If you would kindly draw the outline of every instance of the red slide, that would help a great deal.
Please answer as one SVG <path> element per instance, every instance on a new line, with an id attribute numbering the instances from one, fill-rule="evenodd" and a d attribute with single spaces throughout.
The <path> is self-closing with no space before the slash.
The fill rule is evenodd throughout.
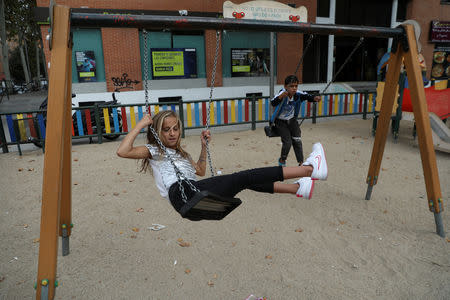
<path id="1" fill-rule="evenodd" d="M 441 90 L 436 90 L 434 85 L 433 86 L 425 88 L 425 94 L 428 108 L 428 112 L 432 112 L 436 114 L 442 120 L 450 117 L 450 88 L 445 89 Z M 410 90 L 407 88 L 404 89 L 402 108 L 402 111 L 411 112 L 413 111 L 411 100 Z"/>

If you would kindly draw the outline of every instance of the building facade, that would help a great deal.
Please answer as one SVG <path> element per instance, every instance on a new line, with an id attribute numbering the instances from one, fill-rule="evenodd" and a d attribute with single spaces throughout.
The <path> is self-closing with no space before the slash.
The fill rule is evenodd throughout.
<path id="1" fill-rule="evenodd" d="M 115 91 L 142 91 L 144 75 L 144 33 L 136 28 L 73 28 L 72 80 L 74 92 L 79 94 L 108 93 Z M 147 54 L 148 79 L 152 90 L 157 90 L 161 97 L 151 94 L 151 101 L 157 101 L 161 98 L 179 96 L 195 99 L 205 98 L 209 91 L 216 47 L 216 32 L 212 30 L 188 31 L 166 30 L 149 30 L 146 36 L 149 47 Z M 304 6 L 307 11 L 307 22 L 320 23 L 394 27 L 407 19 L 416 19 L 423 31 L 420 37 L 423 55 L 428 66 L 427 75 L 429 79 L 436 45 L 430 41 L 428 33 L 433 20 L 448 21 L 450 17 L 450 4 L 441 0 L 371 0 L 365 1 L 343 0 L 288 0 L 279 2 L 294 7 Z M 249 93 L 261 93 L 268 96 L 269 74 L 268 68 L 270 32 L 226 31 L 220 36 L 215 85 L 219 92 L 215 97 L 244 97 Z M 81 12 L 94 12 L 108 14 L 151 14 L 174 15 L 186 14 L 190 16 L 222 17 L 224 1 L 194 0 L 180 2 L 171 0 L 163 1 L 105 1 L 67 0 L 55 2 Z M 297 74 L 306 90 L 320 91 L 333 77 L 357 42 L 358 38 L 318 36 L 313 39 L 310 49 L 305 55 L 301 71 Z M 369 84 L 376 82 L 376 67 L 382 53 L 388 51 L 390 44 L 387 39 L 368 38 L 356 51 L 335 81 L 351 83 L 356 89 L 361 81 Z M 277 87 L 283 84 L 284 78 L 295 71 L 296 66 L 303 54 L 303 50 L 310 37 L 306 34 L 275 33 L 275 50 L 274 73 Z M 49 26 L 47 21 L 49 0 L 37 0 L 37 13 L 41 26 L 43 41 L 47 40 Z M 177 72 L 174 66 L 181 63 L 177 57 L 184 55 L 184 71 Z M 172 60 L 171 73 L 164 66 L 163 59 Z M 47 64 L 50 57 L 48 43 L 44 42 Z M 255 67 L 246 66 L 251 60 Z M 243 56 L 247 62 L 242 67 Z M 232 1 L 237 4 L 248 1 Z M 157 63 L 162 64 L 155 69 Z"/>

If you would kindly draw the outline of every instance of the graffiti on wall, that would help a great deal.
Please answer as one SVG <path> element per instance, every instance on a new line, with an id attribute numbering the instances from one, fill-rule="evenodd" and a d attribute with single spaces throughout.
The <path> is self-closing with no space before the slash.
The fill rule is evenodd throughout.
<path id="1" fill-rule="evenodd" d="M 123 72 L 122 77 L 112 77 L 111 79 L 116 92 L 118 92 L 121 90 L 125 89 L 129 89 L 133 90 L 135 85 L 139 84 L 141 82 L 139 81 L 128 78 L 128 74 Z"/>

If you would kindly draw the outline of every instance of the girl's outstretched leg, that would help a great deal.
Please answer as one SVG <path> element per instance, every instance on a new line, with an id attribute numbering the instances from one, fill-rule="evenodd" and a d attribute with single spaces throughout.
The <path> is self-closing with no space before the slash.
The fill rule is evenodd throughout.
<path id="1" fill-rule="evenodd" d="M 290 179 L 302 177 L 310 177 L 313 172 L 313 167 L 311 166 L 305 166 L 301 165 L 303 166 L 283 167 L 283 177 L 286 181 L 286 179 Z"/>
<path id="2" fill-rule="evenodd" d="M 313 190 L 314 188 L 314 181 L 312 181 L 310 177 L 303 177 L 296 181 L 295 183 L 289 184 L 284 183 L 280 182 L 275 182 L 274 185 L 274 193 L 283 193 L 296 194 L 298 198 L 299 197 L 302 197 L 307 199 L 311 199 Z"/>

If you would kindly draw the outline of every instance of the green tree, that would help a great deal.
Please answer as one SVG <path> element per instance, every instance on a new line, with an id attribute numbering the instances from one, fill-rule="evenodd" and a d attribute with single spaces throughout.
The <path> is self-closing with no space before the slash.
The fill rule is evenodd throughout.
<path id="1" fill-rule="evenodd" d="M 39 28 L 35 20 L 33 12 L 36 5 L 34 0 L 1 0 L 0 9 L 0 27 L 4 28 L 0 34 L 2 50 L 2 61 L 5 68 L 5 72 L 6 77 L 11 76 L 6 71 L 15 70 L 14 75 L 14 79 L 27 82 L 31 81 L 32 74 L 36 74 L 36 59 L 39 59 L 36 54 L 35 48 L 40 44 L 40 33 Z M 20 58 L 20 65 L 17 65 L 17 60 L 15 59 L 12 61 L 5 57 L 8 50 L 6 41 L 13 41 L 17 43 L 18 47 L 18 51 Z M 23 71 L 21 76 L 18 74 L 17 69 L 21 67 Z M 1 14 L 2 7 L 4 11 L 4 15 Z M 12 54 L 17 55 L 14 50 Z M 14 66 L 8 62 L 14 63 Z M 13 78 L 7 78 L 8 81 Z M 11 55 L 6 55 L 10 57 Z"/>

